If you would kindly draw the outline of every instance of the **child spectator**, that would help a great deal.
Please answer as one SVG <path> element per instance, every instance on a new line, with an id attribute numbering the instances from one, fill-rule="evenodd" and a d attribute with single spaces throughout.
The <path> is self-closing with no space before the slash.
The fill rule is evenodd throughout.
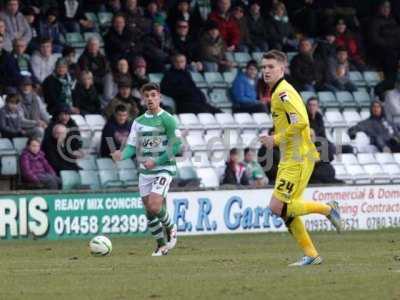
<path id="1" fill-rule="evenodd" d="M 30 138 L 27 143 L 26 147 L 23 151 L 20 158 L 21 172 L 23 182 L 30 184 L 34 184 L 42 187 L 42 186 L 46 189 L 58 189 L 60 185 L 60 180 L 56 173 L 49 163 L 45 157 L 44 153 L 40 149 L 40 140 L 36 138 Z"/>
<path id="2" fill-rule="evenodd" d="M 266 177 L 263 170 L 261 166 L 255 159 L 255 155 L 254 150 L 253 150 L 249 148 L 245 148 L 244 151 L 244 164 L 246 168 L 247 177 L 249 178 L 250 184 L 251 186 L 256 187 L 264 187 L 267 183 Z"/>
<path id="3" fill-rule="evenodd" d="M 0 109 L 0 130 L 2 137 L 11 139 L 15 137 L 21 137 L 26 136 L 27 132 L 22 128 L 23 116 L 22 112 L 19 108 L 20 100 L 20 96 L 16 94 L 11 94 L 6 97 L 6 102 L 5 106 Z"/>
<path id="4" fill-rule="evenodd" d="M 247 186 L 250 184 L 246 172 L 246 168 L 244 164 L 240 162 L 240 158 L 238 149 L 234 148 L 233 147 L 230 151 L 229 159 L 226 163 L 226 168 L 224 174 L 222 183 L 225 184 L 242 185 Z"/>

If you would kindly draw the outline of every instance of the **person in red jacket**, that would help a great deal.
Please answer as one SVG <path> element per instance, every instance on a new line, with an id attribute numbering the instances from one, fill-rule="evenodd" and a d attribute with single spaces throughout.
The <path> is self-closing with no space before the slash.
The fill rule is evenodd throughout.
<path id="1" fill-rule="evenodd" d="M 209 14 L 208 19 L 213 21 L 217 23 L 219 31 L 222 38 L 225 42 L 227 46 L 227 51 L 234 51 L 238 48 L 240 41 L 240 29 L 236 21 L 231 18 L 229 12 L 231 5 L 231 0 L 218 0 L 216 9 Z"/>
<path id="2" fill-rule="evenodd" d="M 41 145 L 40 140 L 36 138 L 30 138 L 27 143 L 26 147 L 23 151 L 20 158 L 21 170 L 22 178 L 25 183 L 36 184 L 39 186 L 41 185 L 48 189 L 58 189 L 60 185 L 60 180 L 40 149 Z"/>

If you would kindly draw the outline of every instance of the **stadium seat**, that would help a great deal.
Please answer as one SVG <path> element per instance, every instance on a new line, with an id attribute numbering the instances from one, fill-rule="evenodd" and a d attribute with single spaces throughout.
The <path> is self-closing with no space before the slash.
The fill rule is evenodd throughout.
<path id="1" fill-rule="evenodd" d="M 7 155 L 14 155 L 16 154 L 16 150 L 15 150 L 13 145 L 10 139 L 6 138 L 0 138 L 0 156 Z"/>
<path id="2" fill-rule="evenodd" d="M 264 54 L 264 52 L 253 52 L 252 55 L 252 59 L 257 60 L 255 61 L 260 62 Z"/>
<path id="3" fill-rule="evenodd" d="M 340 162 L 341 162 L 345 165 L 359 164 L 358 163 L 357 157 L 353 154 L 349 153 L 343 153 L 345 154 L 338 155 L 337 159 L 339 163 Z"/>
<path id="4" fill-rule="evenodd" d="M 26 137 L 16 137 L 12 139 L 15 150 L 20 155 L 26 146 L 26 142 L 27 144 L 28 138 Z"/>
<path id="5" fill-rule="evenodd" d="M 345 167 L 347 172 L 352 178 L 354 183 L 359 184 L 368 184 L 372 181 L 369 175 L 367 175 L 367 174 L 361 165 L 357 164 L 345 164 Z"/>
<path id="6" fill-rule="evenodd" d="M 233 128 L 238 128 L 240 127 L 235 121 L 232 115 L 233 114 L 225 113 L 218 113 L 214 115 L 217 121 L 224 129 Z"/>
<path id="7" fill-rule="evenodd" d="M 106 27 L 104 28 L 110 27 L 113 16 L 114 15 L 110 12 L 100 12 L 96 15 L 98 16 L 99 24 L 102 27 Z"/>
<path id="8" fill-rule="evenodd" d="M 242 142 L 244 148 L 248 147 L 254 149 L 259 149 L 261 145 L 259 141 L 259 138 L 256 132 L 250 133 L 252 132 L 247 132 L 240 135 Z"/>
<path id="9" fill-rule="evenodd" d="M 315 92 L 307 91 L 301 91 L 300 94 L 302 98 L 304 103 L 305 103 L 312 97 L 317 97 L 317 94 Z"/>
<path id="10" fill-rule="evenodd" d="M 78 166 L 82 169 L 85 170 L 96 170 L 98 169 L 96 163 L 95 159 L 87 158 L 82 158 L 84 159 L 79 159 L 76 161 Z"/>
<path id="11" fill-rule="evenodd" d="M 287 56 L 288 64 L 290 64 L 292 60 L 298 53 L 299 52 L 287 52 Z"/>
<path id="12" fill-rule="evenodd" d="M 245 52 L 234 52 L 234 58 L 235 62 L 239 65 L 240 68 L 244 68 L 248 62 L 252 59 L 249 53 Z"/>
<path id="13" fill-rule="evenodd" d="M 350 71 L 349 73 L 349 77 L 350 81 L 358 87 L 363 87 L 367 85 L 367 84 L 364 79 L 363 75 L 358 71 Z"/>
<path id="14" fill-rule="evenodd" d="M 120 187 L 122 187 L 124 184 L 119 178 L 117 170 L 108 170 L 102 169 L 104 170 L 99 170 L 99 174 L 100 182 L 101 186 L 105 188 Z"/>
<path id="15" fill-rule="evenodd" d="M 60 174 L 62 185 L 62 189 L 65 190 L 69 190 L 79 188 L 81 182 L 79 173 L 77 171 L 69 170 L 63 170 L 59 172 L 61 173 Z"/>
<path id="16" fill-rule="evenodd" d="M 227 90 L 223 89 L 213 89 L 209 94 L 209 99 L 213 105 L 217 106 L 218 107 L 232 107 L 232 104 L 230 100 L 228 95 Z"/>
<path id="17" fill-rule="evenodd" d="M 85 117 L 88 125 L 91 129 L 93 131 L 102 131 L 102 130 L 104 127 L 106 122 L 103 116 L 99 114 L 87 114 Z"/>
<path id="18" fill-rule="evenodd" d="M 192 158 L 191 157 L 192 166 L 197 167 L 195 168 L 208 167 L 211 165 L 208 156 L 208 151 L 196 151 L 195 153 L 194 151 Z"/>
<path id="19" fill-rule="evenodd" d="M 229 149 L 236 148 L 242 149 L 243 148 L 243 144 L 238 130 L 234 129 L 228 129 L 224 131 L 223 138 L 224 143 Z"/>
<path id="20" fill-rule="evenodd" d="M 375 153 L 375 155 L 376 161 L 380 164 L 391 164 L 396 163 L 396 161 L 392 153 Z"/>
<path id="21" fill-rule="evenodd" d="M 358 103 L 355 101 L 353 96 L 352 93 L 351 93 L 347 91 L 340 91 L 335 93 L 336 98 L 339 102 L 340 103 L 342 108 L 356 108 L 358 107 Z"/>
<path id="22" fill-rule="evenodd" d="M 329 91 L 322 91 L 317 94 L 320 104 L 322 108 L 340 108 L 341 105 L 340 104 L 336 98 L 334 93 L 333 93 Z"/>
<path id="23" fill-rule="evenodd" d="M 204 78 L 202 74 L 198 72 L 191 72 L 191 76 L 197 87 L 201 89 L 202 88 L 207 88 L 208 86 L 208 85 Z"/>
<path id="24" fill-rule="evenodd" d="M 138 183 L 138 173 L 136 169 L 122 169 L 118 170 L 118 175 L 119 179 L 125 187 L 132 187 L 137 185 Z"/>
<path id="25" fill-rule="evenodd" d="M 134 161 L 131 159 L 124 159 L 126 160 L 117 161 L 115 162 L 117 169 L 121 170 L 125 170 L 127 169 L 131 170 L 132 169 L 136 169 L 136 167 Z"/>
<path id="26" fill-rule="evenodd" d="M 325 113 L 325 117 L 327 121 L 327 126 L 334 127 L 347 127 L 346 124 L 346 122 L 339 110 L 335 109 L 328 109 Z"/>
<path id="27" fill-rule="evenodd" d="M 66 33 L 66 43 L 75 48 L 84 48 L 85 46 L 85 42 L 82 36 L 79 32 L 72 32 L 70 33 Z"/>
<path id="28" fill-rule="evenodd" d="M 219 129 L 221 128 L 221 124 L 218 123 L 213 114 L 209 113 L 198 113 L 197 116 L 200 123 L 201 124 L 203 125 L 206 130 L 214 130 Z"/>
<path id="29" fill-rule="evenodd" d="M 343 117 L 346 122 L 348 127 L 354 126 L 355 125 L 359 122 L 361 121 L 361 117 L 359 113 L 354 109 L 348 109 L 343 111 Z"/>
<path id="30" fill-rule="evenodd" d="M 368 119 L 370 116 L 370 109 L 369 107 L 367 108 L 361 109 L 360 114 L 362 120 Z"/>
<path id="31" fill-rule="evenodd" d="M 99 21 L 96 14 L 91 12 L 86 12 L 85 15 L 86 18 L 91 21 L 97 24 L 99 23 Z"/>
<path id="32" fill-rule="evenodd" d="M 365 164 L 367 165 L 363 165 L 363 167 L 366 172 L 372 179 L 375 184 L 386 184 L 391 182 L 391 178 L 390 174 L 385 173 L 385 172 L 379 164 Z"/>
<path id="33" fill-rule="evenodd" d="M 342 128 L 334 128 L 332 132 L 332 143 L 334 143 L 336 145 L 350 145 L 352 142 L 346 130 Z"/>
<path id="34" fill-rule="evenodd" d="M 78 127 L 82 135 L 83 132 L 87 132 L 90 134 L 90 131 L 91 129 L 87 123 L 86 119 L 81 115 L 77 114 L 72 114 L 71 117 L 74 120 Z M 89 135 L 85 135 L 88 136 L 90 136 Z"/>
<path id="35" fill-rule="evenodd" d="M 248 113 L 236 113 L 233 115 L 236 123 L 239 124 L 240 128 L 245 129 L 251 129 L 256 130 L 258 129 L 258 125 L 254 120 L 252 116 Z"/>
<path id="36" fill-rule="evenodd" d="M 358 153 L 357 155 L 357 159 L 358 161 L 361 165 L 370 164 L 374 164 L 376 163 L 376 159 L 373 153 Z"/>
<path id="37" fill-rule="evenodd" d="M 5 103 L 5 95 L 4 97 L 0 95 L 0 108 L 4 107 Z"/>
<path id="38" fill-rule="evenodd" d="M 201 180 L 201 184 L 200 182 L 201 187 L 210 188 L 214 188 L 219 187 L 219 179 L 217 174 L 213 168 L 209 167 L 210 168 L 200 168 L 196 170 L 198 176 Z"/>
<path id="39" fill-rule="evenodd" d="M 347 172 L 345 166 L 342 164 L 333 164 L 333 166 L 335 170 L 335 178 L 345 181 L 347 184 L 351 184 L 353 181 L 351 177 Z"/>
<path id="40" fill-rule="evenodd" d="M 116 165 L 115 164 L 111 158 L 97 158 L 96 161 L 98 169 L 99 170 L 111 170 L 116 169 Z"/>
<path id="41" fill-rule="evenodd" d="M 96 154 L 99 153 L 99 152 L 101 141 L 102 132 L 100 131 L 95 131 L 91 138 L 89 142 L 90 144 L 89 148 L 89 152 L 92 153 Z"/>
<path id="42" fill-rule="evenodd" d="M 203 130 L 203 127 L 200 122 L 197 116 L 193 113 L 183 113 L 179 115 L 180 123 L 186 129 L 194 129 Z"/>
<path id="43" fill-rule="evenodd" d="M 160 84 L 163 78 L 164 74 L 162 73 L 149 73 L 149 78 L 150 82 L 157 83 L 155 84 Z"/>
<path id="44" fill-rule="evenodd" d="M 176 103 L 174 99 L 166 95 L 162 94 L 161 95 L 161 104 L 166 107 L 167 107 L 171 109 L 169 110 L 176 111 Z"/>
<path id="45" fill-rule="evenodd" d="M 370 144 L 370 138 L 363 132 L 357 132 L 355 139 L 353 140 L 351 144 L 356 148 L 358 152 L 365 153 L 372 153 L 376 152 L 376 147 Z"/>
<path id="46" fill-rule="evenodd" d="M 238 69 L 234 69 L 233 71 L 228 72 L 224 72 L 223 75 L 224 80 L 230 85 L 228 86 L 231 86 L 236 77 L 238 71 L 236 70 Z"/>
<path id="47" fill-rule="evenodd" d="M 204 137 L 205 143 L 206 141 L 206 146 L 208 150 L 221 150 L 225 149 L 226 144 L 225 146 L 224 140 L 222 134 L 220 130 L 210 130 L 212 131 L 208 131 Z"/>
<path id="48" fill-rule="evenodd" d="M 188 135 L 185 137 L 187 144 L 187 146 L 193 151 L 206 150 L 206 143 L 201 135 Z"/>
<path id="49" fill-rule="evenodd" d="M 205 80 L 210 88 L 214 89 L 215 88 L 225 88 L 225 89 L 229 87 L 228 83 L 227 83 L 219 72 L 205 72 L 204 75 Z"/>
<path id="50" fill-rule="evenodd" d="M 383 170 L 388 174 L 391 178 L 392 183 L 400 184 L 400 167 L 398 164 L 394 163 L 389 163 L 391 164 L 386 164 L 382 165 Z"/>
<path id="51" fill-rule="evenodd" d="M 199 178 L 194 168 L 190 166 L 186 166 L 186 167 L 179 168 L 177 172 L 177 178 L 180 180 L 186 181 L 193 180 L 198 180 Z"/>
<path id="52" fill-rule="evenodd" d="M 381 79 L 379 73 L 374 71 L 366 71 L 362 73 L 365 81 L 369 87 L 374 87 L 378 84 L 377 83 L 381 81 Z"/>
<path id="53" fill-rule="evenodd" d="M 393 153 L 393 157 L 395 161 L 399 164 L 400 164 L 400 153 Z"/>
<path id="54" fill-rule="evenodd" d="M 81 185 L 85 187 L 87 187 L 91 189 L 98 189 L 100 186 L 99 178 L 98 176 L 98 172 L 96 171 L 84 170 L 80 170 L 79 173 L 81 180 Z"/>
<path id="55" fill-rule="evenodd" d="M 360 90 L 358 91 L 353 92 L 353 96 L 355 100 L 360 108 L 369 108 L 371 103 L 371 98 L 367 91 Z"/>
<path id="56" fill-rule="evenodd" d="M 2 156 L 1 159 L 1 175 L 10 176 L 12 176 L 17 175 L 18 171 L 17 164 L 18 166 L 17 157 L 18 156 L 13 155 L 7 156 L 9 155 L 5 156 Z"/>
<path id="57" fill-rule="evenodd" d="M 260 130 L 262 129 L 271 128 L 273 124 L 271 117 L 266 113 L 253 113 L 253 118 Z"/>

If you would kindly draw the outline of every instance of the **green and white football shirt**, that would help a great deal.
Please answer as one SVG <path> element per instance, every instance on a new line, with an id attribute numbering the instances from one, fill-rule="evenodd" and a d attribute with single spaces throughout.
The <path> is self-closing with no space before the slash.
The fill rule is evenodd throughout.
<path id="1" fill-rule="evenodd" d="M 176 170 L 175 155 L 180 152 L 181 144 L 181 135 L 180 131 L 177 127 L 176 121 L 172 115 L 162 109 L 156 116 L 147 112 L 135 119 L 132 125 L 129 137 L 128 138 L 127 145 L 135 147 L 136 157 L 139 164 L 139 173 L 144 174 L 156 174 L 162 172 L 167 172 L 172 175 L 176 175 Z M 143 165 L 143 161 L 150 158 L 156 162 L 156 166 L 152 169 L 145 169 Z"/>

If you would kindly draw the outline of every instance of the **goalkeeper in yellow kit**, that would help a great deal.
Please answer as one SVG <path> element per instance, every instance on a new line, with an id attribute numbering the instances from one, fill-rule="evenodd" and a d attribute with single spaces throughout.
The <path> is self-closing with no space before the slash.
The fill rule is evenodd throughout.
<path id="1" fill-rule="evenodd" d="M 333 201 L 326 204 L 313 201 L 304 201 L 302 196 L 312 173 L 315 161 L 319 159 L 319 155 L 311 139 L 309 122 L 305 106 L 299 93 L 284 78 L 284 72 L 287 61 L 285 53 L 276 50 L 272 50 L 264 54 L 261 62 L 262 74 L 264 80 L 269 86 L 271 90 L 271 109 L 275 130 L 275 134 L 271 136 L 263 135 L 259 139 L 268 149 L 272 149 L 275 145 L 280 147 L 281 157 L 274 189 L 269 206 L 273 213 L 282 217 L 289 231 L 294 237 L 304 252 L 304 257 L 289 266 L 301 266 L 322 264 L 322 260 L 314 246 L 300 216 L 315 213 L 325 215 L 332 223 L 339 233 L 341 224 L 338 203 Z"/>

